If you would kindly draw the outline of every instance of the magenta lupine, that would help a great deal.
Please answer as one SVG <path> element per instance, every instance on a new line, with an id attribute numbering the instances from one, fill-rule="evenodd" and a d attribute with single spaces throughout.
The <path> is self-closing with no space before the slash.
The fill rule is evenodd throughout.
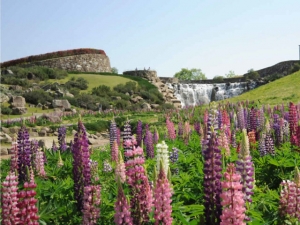
<path id="1" fill-rule="evenodd" d="M 119 156 L 116 166 L 115 171 L 116 181 L 118 181 L 118 180 L 122 183 L 124 183 L 126 180 L 126 173 L 125 164 L 123 160 L 123 158 L 121 152 L 119 152 Z"/>
<path id="2" fill-rule="evenodd" d="M 142 141 L 143 137 L 143 135 L 142 122 L 139 120 L 138 119 L 137 128 L 136 134 L 137 144 L 139 146 L 141 146 Z"/>
<path id="3" fill-rule="evenodd" d="M 66 139 L 66 127 L 62 126 L 63 127 L 58 128 L 58 138 L 59 148 L 61 151 L 62 152 L 66 151 L 67 150 Z"/>
<path id="4" fill-rule="evenodd" d="M 199 121 L 196 121 L 194 124 L 194 129 L 200 136 L 200 129 L 201 125 Z"/>
<path id="5" fill-rule="evenodd" d="M 27 129 L 25 128 L 27 127 L 22 126 L 18 133 L 18 173 L 19 179 L 18 179 L 20 183 L 24 183 L 24 182 L 29 180 L 28 174 L 26 172 L 26 167 L 29 168 L 31 167 L 31 145 L 29 139 L 29 134 Z"/>
<path id="6" fill-rule="evenodd" d="M 256 134 L 257 130 L 257 110 L 253 107 L 252 107 L 249 113 L 250 124 L 249 131 L 254 131 Z"/>
<path id="7" fill-rule="evenodd" d="M 84 187 L 83 202 L 83 209 L 82 211 L 83 215 L 83 219 L 82 224 L 85 225 L 92 225 L 96 224 L 98 219 L 100 216 L 100 206 L 101 192 L 100 194 L 101 189 L 100 185 L 91 185 Z"/>
<path id="8" fill-rule="evenodd" d="M 35 154 L 35 162 L 34 164 L 35 170 L 39 176 L 44 177 L 46 177 L 46 173 L 44 167 L 44 155 L 42 151 L 38 150 Z"/>
<path id="9" fill-rule="evenodd" d="M 292 145 L 297 145 L 298 142 L 296 133 L 297 131 L 298 120 L 297 115 L 297 110 L 295 105 L 291 102 L 290 101 L 289 108 L 289 125 L 290 137 L 290 141 Z"/>
<path id="10" fill-rule="evenodd" d="M 113 150 L 113 146 L 115 141 L 117 141 L 117 129 L 116 122 L 113 120 L 111 120 L 110 127 L 110 137 L 109 135 L 110 141 L 110 148 L 112 152 Z"/>
<path id="11" fill-rule="evenodd" d="M 118 162 L 116 161 L 118 161 L 119 150 L 118 145 L 116 140 L 115 139 L 111 148 L 111 157 L 112 161 Z"/>
<path id="12" fill-rule="evenodd" d="M 221 218 L 221 222 L 220 225 L 247 225 L 244 221 L 245 217 L 245 211 L 246 211 L 244 199 L 244 194 L 242 191 L 242 185 L 240 182 L 241 178 L 240 174 L 237 174 L 235 167 L 233 163 L 229 164 L 225 173 L 224 174 L 224 181 L 221 182 L 222 188 L 221 199 L 222 199 L 221 203 L 223 207 Z"/>
<path id="13" fill-rule="evenodd" d="M 18 199 L 17 195 L 18 189 L 18 184 L 17 177 L 14 172 L 9 172 L 9 173 L 6 177 L 5 181 L 3 181 L 2 186 L 2 194 L 1 199 L 2 213 L 1 211 L 2 219 L 2 224 L 19 224 L 19 217 L 18 219 L 19 208 L 17 207 Z"/>
<path id="14" fill-rule="evenodd" d="M 178 123 L 178 132 L 177 133 L 179 137 L 182 137 L 183 135 L 183 131 L 184 133 L 183 129 L 183 125 L 181 121 Z"/>
<path id="15" fill-rule="evenodd" d="M 20 222 L 20 224 L 26 224 L 39 225 L 38 220 L 39 218 L 38 213 L 38 209 L 36 206 L 37 200 L 35 197 L 36 193 L 35 189 L 37 185 L 35 184 L 34 179 L 30 179 L 30 183 L 26 182 L 24 184 L 24 190 L 20 191 L 17 195 L 18 199 L 19 197 L 19 201 L 16 206 L 20 209 L 18 215 Z"/>
<path id="16" fill-rule="evenodd" d="M 168 132 L 168 138 L 172 140 L 175 140 L 176 138 L 176 136 L 174 124 L 172 121 L 171 122 L 169 117 L 167 117 L 166 122 L 166 124 Z"/>
<path id="17" fill-rule="evenodd" d="M 115 203 L 115 210 L 114 221 L 116 225 L 133 225 L 133 221 L 131 216 L 131 212 L 129 204 L 123 190 L 122 186 L 119 183 L 117 200 Z"/>
<path id="18" fill-rule="evenodd" d="M 172 198 L 172 192 L 169 181 L 164 171 L 165 171 L 163 165 L 164 164 L 161 164 L 159 172 L 154 191 L 154 211 L 155 225 L 163 224 L 166 225 L 171 225 L 173 220 L 171 215 L 172 211 L 172 207 L 171 203 L 172 201 L 171 196 Z"/>
<path id="19" fill-rule="evenodd" d="M 146 152 L 147 158 L 154 158 L 154 149 L 153 140 L 153 136 L 150 130 L 147 130 L 145 136 L 146 136 L 144 144 L 146 147 Z"/>
<path id="20" fill-rule="evenodd" d="M 189 141 L 190 137 L 191 130 L 190 125 L 188 121 L 186 121 L 184 125 L 184 129 L 183 136 L 185 144 L 187 145 Z"/>
<path id="21" fill-rule="evenodd" d="M 84 188 L 85 186 L 89 186 L 91 184 L 91 180 L 90 159 L 90 155 L 88 141 L 85 128 L 81 120 L 80 121 L 79 119 L 78 124 L 77 132 L 74 137 L 74 141 L 72 149 L 73 163 L 73 168 L 74 190 L 74 194 L 78 209 L 81 211 L 83 207 L 83 196 Z"/>
<path id="22" fill-rule="evenodd" d="M 14 138 L 12 143 L 11 152 L 12 154 L 10 164 L 10 171 L 14 171 L 18 170 L 18 148 L 17 143 L 15 138 Z"/>
<path id="23" fill-rule="evenodd" d="M 219 134 L 218 142 L 220 147 L 225 149 L 225 156 L 227 157 L 231 156 L 229 155 L 231 154 L 229 145 L 227 137 L 225 133 L 225 129 L 223 126 L 220 131 L 220 136 Z"/>
<path id="24" fill-rule="evenodd" d="M 153 137 L 153 144 L 157 144 L 159 140 L 159 134 L 156 127 L 155 126 Z"/>
<path id="25" fill-rule="evenodd" d="M 121 133 L 120 128 L 117 127 L 117 143 L 119 147 L 121 143 Z"/>
<path id="26" fill-rule="evenodd" d="M 143 157 L 142 158 L 143 153 L 143 149 L 139 147 L 134 147 L 133 145 L 133 150 L 129 150 L 123 153 L 129 160 L 125 164 L 126 169 L 127 181 L 130 187 L 131 196 L 131 206 L 132 212 L 133 224 L 141 224 L 149 220 L 149 212 L 151 211 L 152 203 L 152 194 L 147 175 L 143 165 L 145 161 Z"/>
<path id="27" fill-rule="evenodd" d="M 227 136 L 227 140 L 228 139 L 231 137 L 230 122 L 230 118 L 226 110 L 224 110 L 226 109 L 222 110 L 222 127 L 224 127 L 226 136 Z"/>
<path id="28" fill-rule="evenodd" d="M 208 129 L 206 138 L 202 142 L 202 155 L 203 153 L 205 163 L 204 164 L 204 208 L 205 206 L 204 213 L 205 219 L 207 224 L 215 225 L 220 223 L 220 218 L 222 210 L 220 199 L 221 189 L 221 185 L 220 181 L 222 176 L 221 171 L 222 171 L 221 164 L 222 166 L 221 157 L 221 151 L 219 147 L 218 141 L 217 134 L 215 130 L 218 129 L 218 122 L 217 120 L 218 116 L 218 112 L 214 103 L 211 104 L 211 105 L 207 127 Z"/>
<path id="29" fill-rule="evenodd" d="M 238 124 L 240 130 L 248 128 L 247 127 L 247 117 L 245 118 L 244 110 L 242 106 L 240 106 L 238 110 L 237 116 Z"/>

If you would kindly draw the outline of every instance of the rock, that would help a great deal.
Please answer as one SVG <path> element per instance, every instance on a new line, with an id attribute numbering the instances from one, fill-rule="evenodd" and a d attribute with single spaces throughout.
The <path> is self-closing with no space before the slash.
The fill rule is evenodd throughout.
<path id="1" fill-rule="evenodd" d="M 91 134 L 91 137 L 94 139 L 98 139 L 98 136 L 94 134 Z"/>
<path id="2" fill-rule="evenodd" d="M 45 140 L 41 139 L 38 141 L 39 148 L 40 147 L 41 148 L 45 147 Z"/>
<path id="3" fill-rule="evenodd" d="M 0 99 L 0 103 L 5 103 L 9 101 L 9 97 L 7 95 L 3 94 L 1 94 Z"/>
<path id="4" fill-rule="evenodd" d="M 13 75 L 14 74 L 10 69 L 6 69 L 0 72 L 3 74 L 6 75 Z"/>
<path id="5" fill-rule="evenodd" d="M 8 150 L 5 148 L 1 148 L 1 155 L 8 155 Z"/>
<path id="6" fill-rule="evenodd" d="M 38 137 L 39 136 L 38 132 L 30 132 L 30 137 Z"/>
<path id="7" fill-rule="evenodd" d="M 88 143 L 91 145 L 97 144 L 98 143 L 97 140 L 90 138 L 89 140 L 88 138 Z"/>
<path id="8" fill-rule="evenodd" d="M 161 106 L 158 104 L 151 104 L 151 108 L 156 109 L 157 109 Z"/>
<path id="9" fill-rule="evenodd" d="M 11 134 L 17 134 L 20 128 L 15 126 L 16 127 L 10 127 L 9 130 Z"/>
<path id="10" fill-rule="evenodd" d="M 73 98 L 74 96 L 74 95 L 68 92 L 65 94 L 65 96 Z"/>
<path id="11" fill-rule="evenodd" d="M 54 136 L 58 136 L 58 132 L 56 130 L 53 134 Z"/>
<path id="12" fill-rule="evenodd" d="M 140 96 L 135 96 L 137 97 L 132 97 L 131 100 L 133 103 L 137 103 L 142 100 L 144 99 Z"/>
<path id="13" fill-rule="evenodd" d="M 26 106 L 26 102 L 24 97 L 20 96 L 14 96 L 13 98 L 12 96 L 11 105 L 12 108 L 17 107 L 22 107 L 22 108 Z"/>
<path id="14" fill-rule="evenodd" d="M 76 109 L 74 108 L 72 109 L 71 110 L 72 113 L 77 113 Z"/>
<path id="15" fill-rule="evenodd" d="M 50 121 L 51 122 L 56 123 L 60 123 L 62 121 L 61 118 L 62 117 L 50 115 L 44 114 L 40 117 Z"/>
<path id="16" fill-rule="evenodd" d="M 49 109 L 49 107 L 45 105 L 44 106 L 43 104 L 42 109 L 45 110 Z"/>
<path id="17" fill-rule="evenodd" d="M 27 112 L 27 108 L 25 107 L 15 107 L 17 108 L 12 108 L 12 114 L 17 115 L 21 115 L 26 113 Z"/>
<path id="18" fill-rule="evenodd" d="M 8 128 L 6 128 L 2 126 L 0 128 L 1 128 L 1 132 L 2 131 L 5 133 L 10 133 L 10 129 Z"/>
<path id="19" fill-rule="evenodd" d="M 44 130 L 42 130 L 38 132 L 38 135 L 42 137 L 46 137 L 47 136 L 47 132 Z"/>
<path id="20" fill-rule="evenodd" d="M 143 109 L 146 110 L 151 110 L 151 108 L 150 104 L 146 103 L 143 103 L 142 106 Z"/>
<path id="21" fill-rule="evenodd" d="M 101 136 L 106 139 L 107 137 L 108 139 L 110 135 L 108 134 L 110 133 L 101 133 Z"/>
<path id="22" fill-rule="evenodd" d="M 42 108 L 44 106 L 40 103 L 39 103 L 35 106 L 38 108 Z"/>
<path id="23" fill-rule="evenodd" d="M 59 108 L 65 110 L 70 110 L 71 108 L 71 106 L 68 100 L 64 99 L 62 100 L 53 100 L 52 103 L 53 108 Z"/>
<path id="24" fill-rule="evenodd" d="M 123 99 L 119 96 L 112 96 L 112 99 L 115 100 L 120 100 Z"/>

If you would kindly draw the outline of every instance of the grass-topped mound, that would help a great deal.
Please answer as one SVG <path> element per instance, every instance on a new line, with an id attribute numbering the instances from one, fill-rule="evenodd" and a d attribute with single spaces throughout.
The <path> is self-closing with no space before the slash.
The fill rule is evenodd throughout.
<path id="1" fill-rule="evenodd" d="M 101 54 L 106 55 L 106 54 L 103 50 L 87 48 L 81 48 L 79 49 L 75 49 L 60 51 L 53 52 L 44 54 L 29 56 L 13 60 L 8 61 L 1 63 L 1 67 L 8 67 L 13 66 L 18 64 L 34 62 L 39 61 L 56 58 L 69 56 L 87 54 Z"/>
<path id="2" fill-rule="evenodd" d="M 259 87 L 255 89 L 238 96 L 228 99 L 225 101 L 233 102 L 244 101 L 248 100 L 249 101 L 258 101 L 262 104 L 277 105 L 279 101 L 284 103 L 293 102 L 299 102 L 300 98 L 300 70 L 290 75 L 274 81 Z"/>

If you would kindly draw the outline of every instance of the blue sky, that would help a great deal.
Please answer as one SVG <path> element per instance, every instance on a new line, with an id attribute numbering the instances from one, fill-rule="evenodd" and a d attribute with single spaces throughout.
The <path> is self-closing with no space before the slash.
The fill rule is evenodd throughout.
<path id="1" fill-rule="evenodd" d="M 237 74 L 245 74 L 250 68 L 259 69 L 273 65 L 281 61 L 299 59 L 300 31 L 300 0 L 188 0 L 182 1 L 172 0 L 124 0 L 120 1 L 108 0 L 26 0 L 1 0 L 1 62 L 37 54 L 77 48 L 90 48 L 103 49 L 110 58 L 111 66 L 117 68 L 120 73 L 126 70 L 149 68 L 155 69 L 159 76 L 172 76 L 183 68 L 200 68 L 209 79 L 217 75 L 224 75 L 232 70 Z"/>

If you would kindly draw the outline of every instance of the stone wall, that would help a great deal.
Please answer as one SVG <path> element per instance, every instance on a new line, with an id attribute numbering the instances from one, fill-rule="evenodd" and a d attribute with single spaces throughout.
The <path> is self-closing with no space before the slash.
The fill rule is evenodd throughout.
<path id="1" fill-rule="evenodd" d="M 176 78 L 168 77 L 160 77 L 160 80 L 165 83 L 188 83 L 203 84 L 207 84 L 224 83 L 231 83 L 240 82 L 244 82 L 247 80 L 243 77 L 227 78 L 222 79 L 224 80 L 222 81 L 210 79 L 204 80 L 196 80 L 180 81 Z"/>
<path id="2" fill-rule="evenodd" d="M 111 72 L 110 60 L 109 60 L 108 56 L 101 54 L 84 54 L 80 55 L 76 55 L 57 58 L 50 59 L 46 60 L 27 63 L 21 64 L 18 65 L 24 67 L 35 66 L 33 65 L 40 66 L 44 66 L 52 68 L 57 68 L 69 71 L 91 72 Z"/>

